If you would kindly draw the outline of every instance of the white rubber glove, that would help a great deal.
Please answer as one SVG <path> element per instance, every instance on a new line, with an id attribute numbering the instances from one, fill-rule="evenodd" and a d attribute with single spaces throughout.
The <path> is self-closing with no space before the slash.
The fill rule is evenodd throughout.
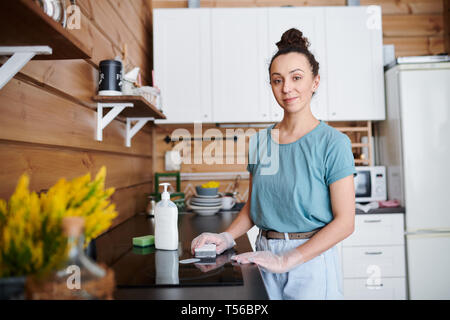
<path id="1" fill-rule="evenodd" d="M 273 253 L 269 251 L 263 251 L 249 252 L 245 253 L 235 256 L 231 257 L 231 259 L 243 264 L 254 263 L 260 266 L 269 272 L 276 273 L 284 273 L 289 271 L 300 264 L 305 263 L 302 255 L 297 249 L 293 249 L 285 253 L 278 255 Z"/>
<path id="2" fill-rule="evenodd" d="M 216 245 L 216 254 L 220 254 L 226 250 L 232 248 L 236 244 L 231 234 L 227 232 L 223 232 L 219 234 L 215 233 L 209 233 L 205 232 L 194 238 L 191 244 L 191 253 L 194 254 L 196 248 L 202 247 L 204 244 L 212 243 Z"/>

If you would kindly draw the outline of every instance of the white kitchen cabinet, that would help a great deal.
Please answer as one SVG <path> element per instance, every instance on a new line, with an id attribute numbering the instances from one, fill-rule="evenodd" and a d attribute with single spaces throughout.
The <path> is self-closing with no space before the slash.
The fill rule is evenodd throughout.
<path id="1" fill-rule="evenodd" d="M 404 246 L 363 246 L 361 247 L 345 247 L 343 254 L 343 264 L 346 266 L 344 270 L 344 278 L 358 277 L 365 278 L 369 276 L 368 272 L 375 264 L 379 269 L 379 273 L 380 277 L 405 277 L 405 251 Z"/>
<path id="2" fill-rule="evenodd" d="M 210 13 L 209 9 L 159 9 L 154 11 L 154 59 L 155 83 L 161 90 L 163 112 L 168 120 L 156 120 L 155 123 L 177 123 L 212 122 L 212 94 L 211 71 L 211 40 Z"/>
<path id="3" fill-rule="evenodd" d="M 268 71 L 265 66 L 268 58 L 267 15 L 267 8 L 245 8 L 241 9 L 227 8 L 220 8 L 211 10 L 211 20 L 212 72 L 213 122 L 269 122 L 269 92 L 267 88 Z"/>
<path id="4" fill-rule="evenodd" d="M 328 109 L 329 121 L 354 120 L 385 120 L 384 88 L 384 78 L 382 48 L 381 10 L 379 6 L 358 7 L 326 7 L 325 12 L 327 63 Z"/>
<path id="5" fill-rule="evenodd" d="M 349 246 L 376 245 L 380 246 L 387 245 L 404 245 L 404 223 L 402 214 L 368 214 L 366 215 L 356 215 L 355 220 L 355 232 L 343 241 L 344 246 Z"/>
<path id="6" fill-rule="evenodd" d="M 344 299 L 372 300 L 381 299 L 391 300 L 396 299 L 406 299 L 406 265 L 404 239 L 404 219 L 403 214 L 358 214 L 355 218 L 355 230 L 353 234 L 342 242 L 342 250 L 341 255 L 342 259 L 344 283 Z"/>
<path id="7" fill-rule="evenodd" d="M 344 279 L 343 283 L 345 299 L 350 300 L 405 300 L 406 298 L 405 282 L 404 278 L 383 278 L 381 282 L 372 284 L 369 284 L 366 279 L 362 279 Z"/>
<path id="8" fill-rule="evenodd" d="M 319 72 L 321 79 L 318 91 L 311 101 L 312 112 L 317 118 L 327 121 L 362 120 L 385 120 L 381 17 L 380 6 L 356 7 L 224 8 L 154 9 L 154 57 L 155 83 L 161 89 L 162 105 L 168 120 L 157 120 L 156 123 L 227 122 L 277 122 L 283 119 L 283 111 L 273 96 L 268 69 L 271 57 L 277 50 L 275 43 L 279 41 L 284 31 L 294 27 L 302 31 L 311 43 L 311 49 L 320 65 Z"/>
<path id="9" fill-rule="evenodd" d="M 327 120 L 328 116 L 327 97 L 327 64 L 325 34 L 325 7 L 309 7 L 279 8 L 273 7 L 268 9 L 269 43 L 269 55 L 266 69 L 268 70 L 271 58 L 278 50 L 276 43 L 280 40 L 283 33 L 291 28 L 296 28 L 302 31 L 303 35 L 308 38 L 311 45 L 309 49 L 314 55 L 319 64 L 319 73 L 321 78 L 318 90 L 311 101 L 311 109 L 313 114 L 320 120 Z M 281 121 L 283 117 L 283 110 L 278 104 L 272 93 L 269 82 L 266 90 L 269 92 L 270 101 L 271 121 Z"/>

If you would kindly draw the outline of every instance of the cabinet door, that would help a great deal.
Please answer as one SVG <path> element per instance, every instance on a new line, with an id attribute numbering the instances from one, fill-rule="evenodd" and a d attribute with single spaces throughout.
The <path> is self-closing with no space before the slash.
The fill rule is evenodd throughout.
<path id="1" fill-rule="evenodd" d="M 280 40 L 283 33 L 292 28 L 296 28 L 302 32 L 308 39 L 310 43 L 310 50 L 314 55 L 319 64 L 319 74 L 321 78 L 318 90 L 311 101 L 311 109 L 313 114 L 320 120 L 327 120 L 327 81 L 327 65 L 325 39 L 325 8 L 268 8 L 268 14 L 269 18 L 268 22 L 269 26 L 269 50 L 270 54 L 267 60 L 267 71 L 272 57 L 278 50 L 276 43 Z M 278 104 L 272 93 L 270 85 L 269 78 L 267 80 L 269 84 L 266 88 L 269 92 L 270 100 L 271 121 L 280 121 L 283 117 L 283 110 Z"/>
<path id="2" fill-rule="evenodd" d="M 385 120 L 382 44 L 381 11 L 380 6 L 369 6 L 367 7 L 329 7 L 325 8 L 326 18 L 326 36 L 328 67 L 328 108 L 330 121 L 351 120 Z"/>
<path id="3" fill-rule="evenodd" d="M 372 276 L 377 278 L 392 277 L 405 277 L 405 247 L 401 245 L 395 246 L 374 246 L 352 247 L 343 247 L 343 264 L 344 278 L 362 278 Z"/>
<path id="4" fill-rule="evenodd" d="M 404 277 L 396 277 L 394 278 L 384 278 L 379 282 L 371 283 L 371 279 L 364 278 L 348 279 L 344 279 L 343 283 L 344 291 L 344 296 L 346 300 L 406 300 L 406 282 Z"/>
<path id="5" fill-rule="evenodd" d="M 264 88 L 267 84 L 267 72 L 266 62 L 268 46 L 267 41 L 267 8 L 248 8 L 240 9 L 217 8 L 211 9 L 212 43 L 212 84 L 213 106 L 213 122 L 264 122 L 269 121 L 269 108 L 268 91 Z"/>
<path id="6" fill-rule="evenodd" d="M 343 240 L 343 247 L 354 246 L 371 246 L 400 245 L 404 245 L 404 219 L 403 214 L 358 214 L 355 218 L 355 230 L 349 237 Z"/>
<path id="7" fill-rule="evenodd" d="M 188 10 L 180 9 L 154 9 L 154 58 L 155 84 L 161 89 L 162 107 L 167 119 L 156 121 L 158 123 L 186 123 L 199 121 L 206 122 L 212 122 L 211 101 L 211 82 L 210 9 L 201 8 Z"/>

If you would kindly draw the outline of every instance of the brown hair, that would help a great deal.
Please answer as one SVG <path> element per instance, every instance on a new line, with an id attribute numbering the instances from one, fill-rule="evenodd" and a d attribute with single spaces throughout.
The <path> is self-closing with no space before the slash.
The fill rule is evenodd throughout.
<path id="1" fill-rule="evenodd" d="M 303 36 L 303 33 L 297 29 L 291 28 L 283 33 L 280 41 L 276 43 L 278 48 L 278 52 L 272 57 L 269 67 L 269 77 L 270 75 L 270 70 L 273 62 L 275 58 L 281 55 L 286 54 L 292 52 L 296 52 L 305 55 L 309 62 L 311 66 L 313 75 L 317 77 L 319 69 L 319 64 L 316 60 L 314 56 L 309 50 L 308 48 L 310 44 L 307 38 Z"/>

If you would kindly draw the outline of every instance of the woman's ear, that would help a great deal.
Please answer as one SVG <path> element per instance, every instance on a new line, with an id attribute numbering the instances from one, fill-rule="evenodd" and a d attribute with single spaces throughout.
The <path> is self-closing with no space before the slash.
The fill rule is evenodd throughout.
<path id="1" fill-rule="evenodd" d="M 312 90 L 313 92 L 317 91 L 318 88 L 320 83 L 320 75 L 318 75 L 314 77 L 313 82 Z"/>

